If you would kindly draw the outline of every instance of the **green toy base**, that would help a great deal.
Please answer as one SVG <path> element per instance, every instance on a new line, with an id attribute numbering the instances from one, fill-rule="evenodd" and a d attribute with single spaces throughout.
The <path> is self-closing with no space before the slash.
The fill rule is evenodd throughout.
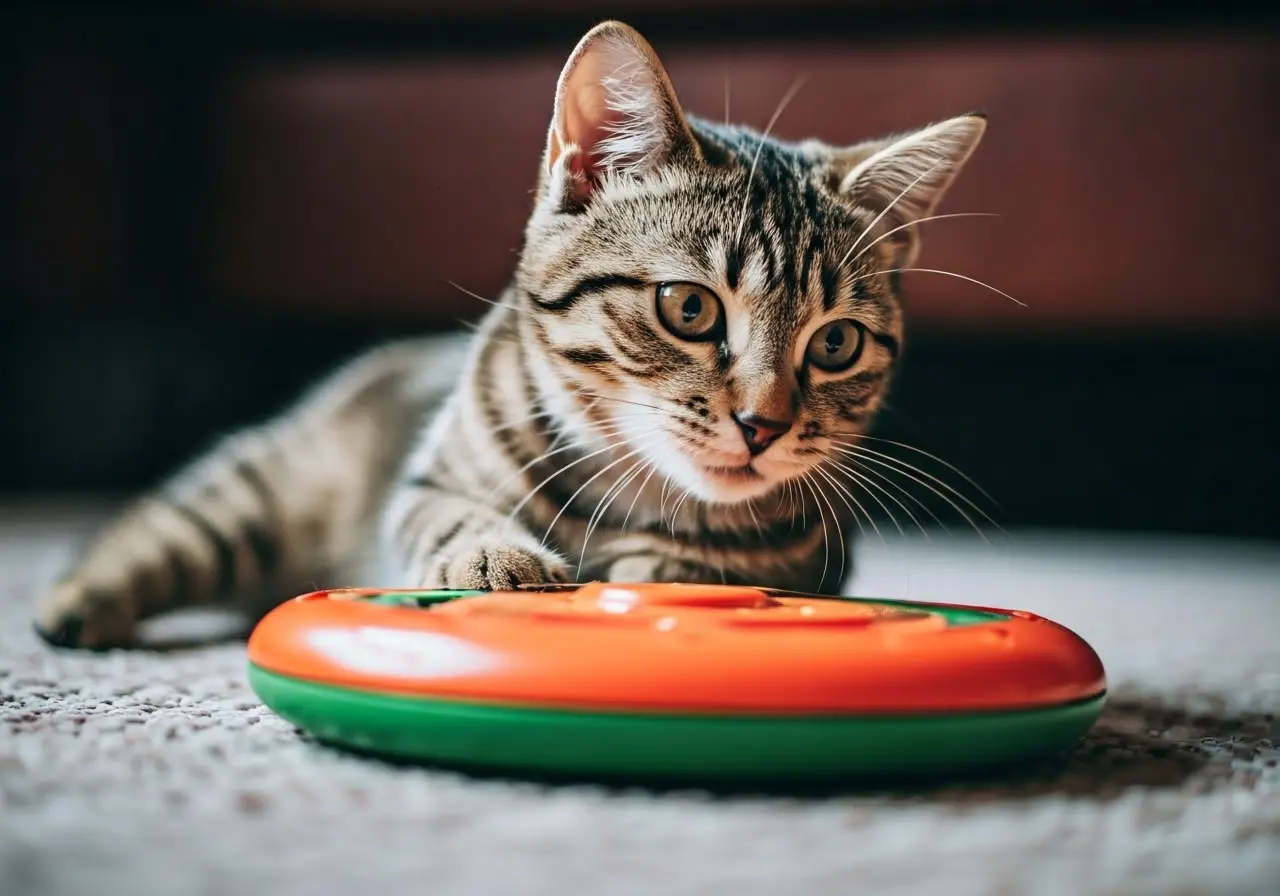
<path id="1" fill-rule="evenodd" d="M 390 758 L 578 779 L 656 779 L 706 784 L 808 782 L 866 778 L 929 777 L 984 771 L 1041 757 L 1070 746 L 1092 726 L 1102 711 L 1106 695 L 1067 705 L 1029 711 L 939 716 L 741 716 L 561 711 L 460 702 L 357 691 L 283 677 L 250 664 L 250 685 L 271 710 L 324 742 Z"/>

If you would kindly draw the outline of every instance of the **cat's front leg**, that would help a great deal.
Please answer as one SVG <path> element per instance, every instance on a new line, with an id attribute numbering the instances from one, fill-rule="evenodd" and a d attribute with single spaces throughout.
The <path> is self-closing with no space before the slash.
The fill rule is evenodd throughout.
<path id="1" fill-rule="evenodd" d="M 403 485 L 391 501 L 384 520 L 384 549 L 395 566 L 396 582 L 402 587 L 501 590 L 527 585 L 568 582 L 569 570 L 564 558 L 546 546 L 516 522 L 474 498 L 429 486 Z"/>

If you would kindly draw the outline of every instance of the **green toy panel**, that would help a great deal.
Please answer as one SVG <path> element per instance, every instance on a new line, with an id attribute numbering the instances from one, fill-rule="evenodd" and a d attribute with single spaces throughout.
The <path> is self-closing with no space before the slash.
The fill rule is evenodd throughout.
<path id="1" fill-rule="evenodd" d="M 428 608 L 432 605 L 451 601 L 459 598 L 484 594 L 485 592 L 473 590 L 426 590 L 422 591 L 392 591 L 375 594 L 367 598 L 368 602 L 380 605 L 415 608 Z"/>
<path id="2" fill-rule="evenodd" d="M 755 783 L 905 776 L 933 776 L 980 770 L 1037 758 L 1070 746 L 1092 726 L 1102 710 L 1106 695 L 1077 703 L 1032 711 L 939 716 L 745 716 L 568 712 L 405 697 L 333 687 L 287 678 L 250 664 L 250 684 L 271 710 L 325 742 L 392 758 L 556 776 Z"/>

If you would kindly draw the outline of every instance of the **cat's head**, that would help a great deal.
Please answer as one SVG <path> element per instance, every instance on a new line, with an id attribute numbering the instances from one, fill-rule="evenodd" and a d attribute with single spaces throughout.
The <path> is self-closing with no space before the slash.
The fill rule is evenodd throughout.
<path id="1" fill-rule="evenodd" d="M 747 129 L 720 127 L 685 115 L 662 64 L 646 41 L 630 27 L 610 21 L 593 29 L 580 42 L 560 75 L 538 189 L 516 280 L 526 299 L 521 314 L 545 400 L 578 432 L 601 444 L 616 443 L 704 502 L 734 503 L 754 498 L 815 468 L 847 436 L 866 430 L 886 391 L 903 337 L 897 271 L 911 266 L 917 250 L 916 221 L 930 214 L 981 138 L 986 120 L 978 114 L 961 116 L 909 133 L 842 148 L 810 140 L 789 145 Z"/>

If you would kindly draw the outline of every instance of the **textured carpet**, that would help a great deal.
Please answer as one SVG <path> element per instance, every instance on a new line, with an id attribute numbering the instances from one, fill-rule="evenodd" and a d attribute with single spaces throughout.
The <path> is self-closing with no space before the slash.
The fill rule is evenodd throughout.
<path id="1" fill-rule="evenodd" d="M 1022 607 L 1055 618 L 1087 637 L 1104 658 L 1113 687 L 1110 707 L 1093 733 L 1070 753 L 998 783 L 954 785 L 929 791 L 776 796 L 717 796 L 530 784 L 386 765 L 312 745 L 260 706 L 245 682 L 242 646 L 233 644 L 180 651 L 98 655 L 55 654 L 31 636 L 24 613 L 32 592 L 55 572 L 94 515 L 81 507 L 0 509 L 0 891 L 6 894 L 307 894 L 395 892 L 489 894 L 891 894 L 1280 894 L 1280 779 L 1276 713 L 1280 706 L 1280 557 L 1275 546 L 1027 534 L 995 546 L 952 537 L 864 547 L 858 593 Z"/>

